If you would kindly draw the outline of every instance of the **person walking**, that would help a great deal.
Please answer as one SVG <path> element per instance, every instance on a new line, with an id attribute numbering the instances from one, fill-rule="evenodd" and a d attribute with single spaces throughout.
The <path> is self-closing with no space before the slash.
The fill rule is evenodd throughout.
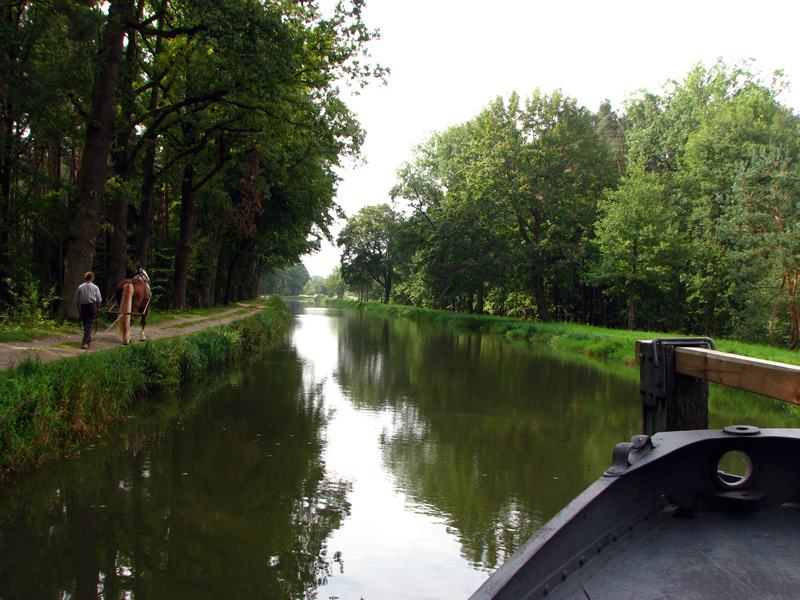
<path id="1" fill-rule="evenodd" d="M 96 319 L 102 298 L 100 290 L 93 282 L 94 276 L 93 272 L 89 271 L 85 275 L 85 281 L 77 288 L 75 296 L 75 303 L 77 304 L 80 314 L 80 319 L 84 327 L 84 333 L 81 348 L 88 349 L 91 343 L 91 338 L 92 328 Z"/>

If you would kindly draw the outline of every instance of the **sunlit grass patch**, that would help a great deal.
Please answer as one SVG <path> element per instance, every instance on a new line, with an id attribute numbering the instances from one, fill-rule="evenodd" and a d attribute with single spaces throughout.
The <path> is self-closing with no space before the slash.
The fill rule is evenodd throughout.
<path id="1" fill-rule="evenodd" d="M 167 325 L 166 328 L 171 329 L 177 329 L 193 327 L 199 323 L 206 323 L 212 321 L 214 321 L 217 316 L 224 316 L 224 318 L 244 316 L 248 314 L 252 311 L 248 309 L 244 309 L 223 315 L 217 315 L 206 318 L 197 319 L 197 318 L 189 322 L 177 323 L 173 325 Z"/>
<path id="2" fill-rule="evenodd" d="M 213 319 L 196 319 L 194 320 L 165 326 L 165 329 L 179 329 L 188 328 L 199 324 L 206 323 Z"/>
<path id="3" fill-rule="evenodd" d="M 0 342 L 17 342 L 32 341 L 48 337 L 73 334 L 82 331 L 77 324 L 57 321 L 53 321 L 46 326 L 37 327 L 28 329 L 17 326 L 10 327 L 6 325 L 0 324 Z"/>

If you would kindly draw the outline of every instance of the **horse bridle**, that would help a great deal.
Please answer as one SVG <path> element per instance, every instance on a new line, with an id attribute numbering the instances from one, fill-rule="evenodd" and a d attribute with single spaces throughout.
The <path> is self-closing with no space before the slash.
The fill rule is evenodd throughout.
<path id="1" fill-rule="evenodd" d="M 150 281 L 149 276 L 143 268 L 139 268 L 134 274 L 131 279 L 139 279 L 143 281 L 149 285 Z"/>

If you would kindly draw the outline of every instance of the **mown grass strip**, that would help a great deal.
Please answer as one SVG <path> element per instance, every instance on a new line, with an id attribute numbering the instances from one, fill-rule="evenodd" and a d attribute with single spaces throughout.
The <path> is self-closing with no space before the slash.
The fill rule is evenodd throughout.
<path id="1" fill-rule="evenodd" d="M 175 329 L 188 328 L 196 325 L 199 323 L 203 323 L 216 320 L 220 318 L 238 317 L 249 313 L 250 309 L 243 309 L 231 313 L 220 316 L 215 316 L 179 323 L 172 325 L 166 325 L 165 329 Z"/>
<path id="2" fill-rule="evenodd" d="M 271 297 L 265 308 L 257 314 L 186 336 L 161 339 L 45 364 L 29 360 L 10 370 L 0 372 L 0 479 L 25 467 L 35 466 L 56 458 L 73 454 L 128 415 L 134 404 L 149 394 L 177 388 L 183 383 L 204 376 L 214 368 L 233 362 L 280 338 L 288 327 L 292 317 L 279 297 Z"/>
<path id="3" fill-rule="evenodd" d="M 78 333 L 78 327 L 75 323 L 52 322 L 42 326 L 30 328 L 18 325 L 12 326 L 0 325 L 0 343 L 26 342 L 57 335 L 69 335 Z"/>
<path id="4" fill-rule="evenodd" d="M 148 324 L 162 324 L 176 319 L 191 318 L 193 319 L 202 318 L 206 319 L 211 318 L 227 317 L 231 314 L 223 314 L 230 310 L 232 306 L 222 307 L 190 308 L 167 311 L 152 311 L 148 316 Z M 249 311 L 251 307 L 245 304 L 238 304 L 242 309 L 232 314 L 239 314 Z"/>

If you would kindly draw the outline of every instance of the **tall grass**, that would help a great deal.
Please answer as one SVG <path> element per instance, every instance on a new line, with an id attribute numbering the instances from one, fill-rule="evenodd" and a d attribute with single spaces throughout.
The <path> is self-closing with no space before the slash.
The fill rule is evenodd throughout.
<path id="1" fill-rule="evenodd" d="M 162 339 L 46 364 L 27 360 L 14 369 L 0 372 L 0 479 L 24 467 L 41 464 L 57 457 L 73 454 L 125 417 L 139 401 L 161 391 L 168 391 L 208 374 L 213 368 L 234 362 L 282 336 L 292 318 L 279 297 L 272 297 L 265 308 L 256 315 L 186 336 Z"/>

